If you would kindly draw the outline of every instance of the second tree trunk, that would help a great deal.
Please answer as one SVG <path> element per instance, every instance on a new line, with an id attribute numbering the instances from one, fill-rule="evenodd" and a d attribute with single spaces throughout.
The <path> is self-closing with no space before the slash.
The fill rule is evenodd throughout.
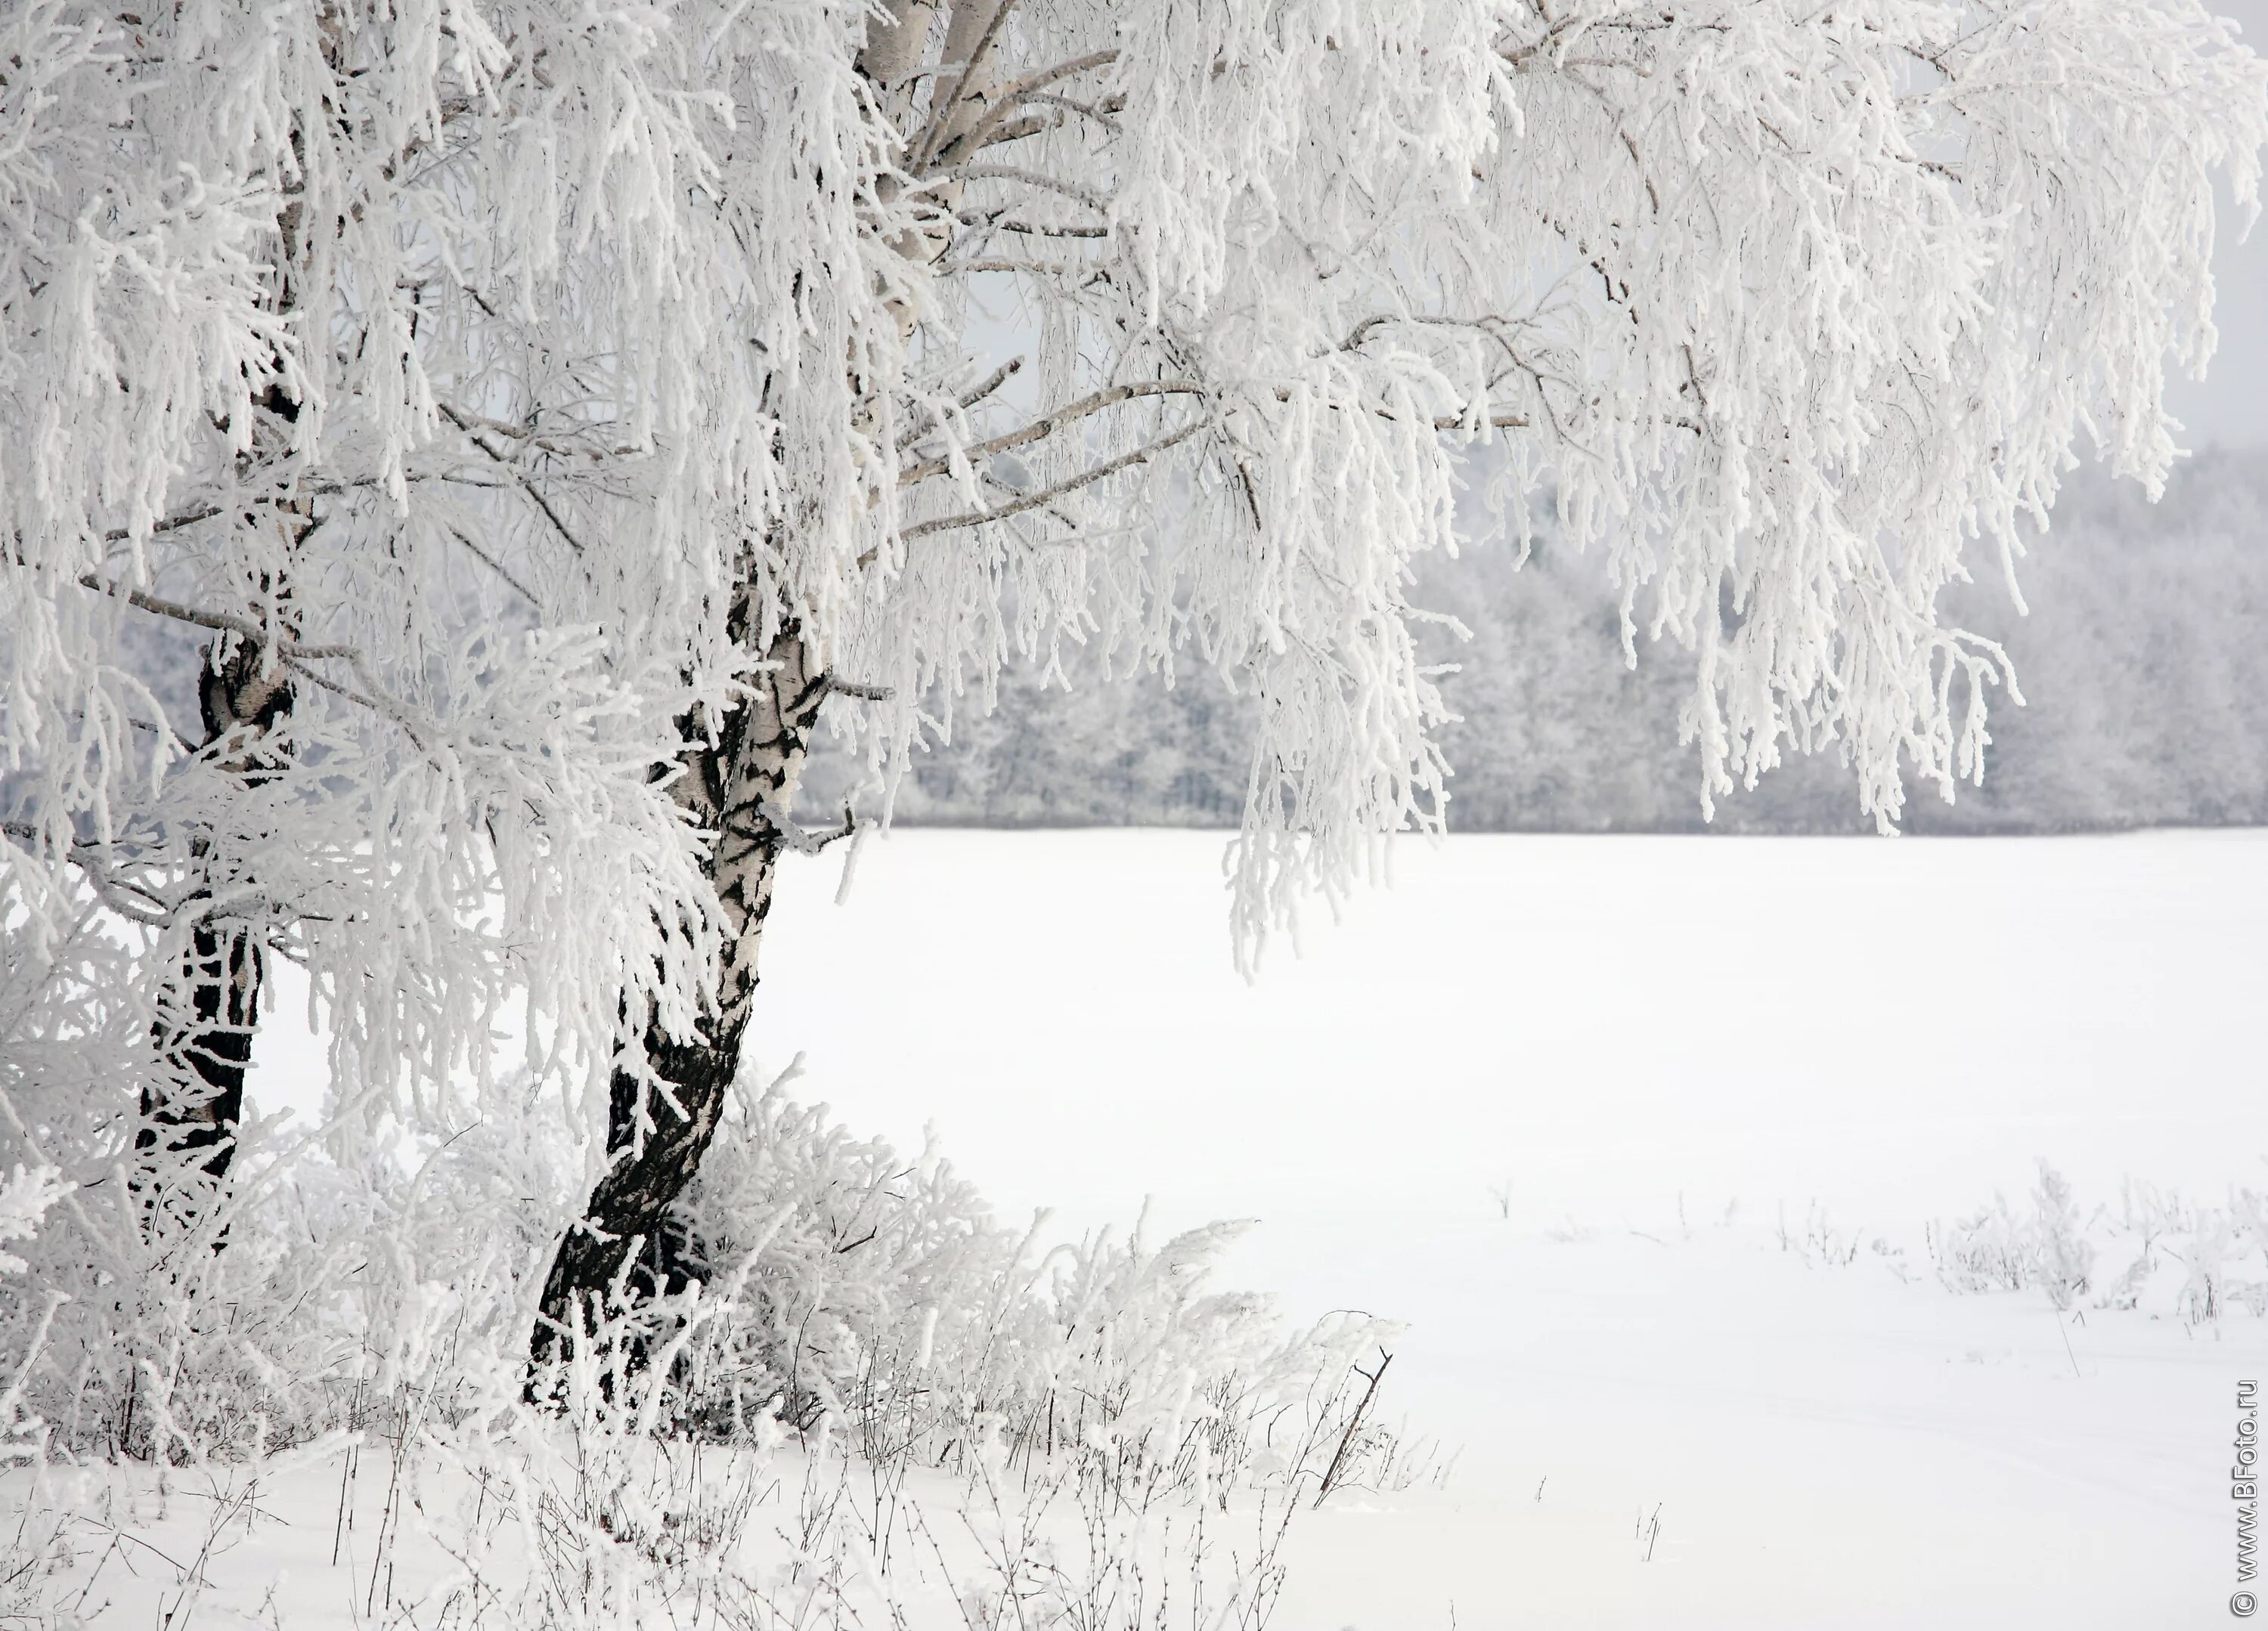
<path id="1" fill-rule="evenodd" d="M 644 1047 L 645 1065 L 675 1098 L 675 1109 L 628 1071 L 616 1070 L 609 1092 L 608 1167 L 592 1192 L 582 1222 L 561 1241 L 545 1282 L 534 1348 L 538 1359 L 553 1352 L 556 1332 L 575 1330 L 578 1311 L 608 1289 L 628 1265 L 630 1288 L 645 1295 L 678 1290 L 702 1271 L 672 1214 L 714 1136 L 737 1072 L 757 977 L 757 951 L 771 902 L 776 862 L 789 841 L 782 825 L 828 681 L 813 667 L 798 630 L 789 626 L 772 642 L 751 695 L 724 720 L 713 741 L 689 751 L 677 794 L 711 839 L 710 869 L 728 925 L 718 970 L 718 1004 L 682 1041 L 650 1028 Z"/>

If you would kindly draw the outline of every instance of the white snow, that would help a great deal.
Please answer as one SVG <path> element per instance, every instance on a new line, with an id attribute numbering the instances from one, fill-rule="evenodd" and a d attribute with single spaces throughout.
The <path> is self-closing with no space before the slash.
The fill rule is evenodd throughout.
<path id="1" fill-rule="evenodd" d="M 2268 1096 L 2257 1040 L 2268 984 L 2268 832 L 1979 841 L 1473 837 L 1398 852 L 1395 887 L 1357 895 L 1339 928 L 1312 927 L 1302 959 L 1279 946 L 1250 988 L 1231 970 L 1214 835 L 916 832 L 871 846 L 849 904 L 831 908 L 832 868 L 797 868 L 774 915 L 755 1034 L 768 1057 L 807 1051 L 810 1091 L 910 1149 L 934 1116 L 958 1162 L 1007 1210 L 1053 1202 L 1075 1224 L 1128 1215 L 1149 1191 L 1168 1220 L 1262 1216 L 1236 1266 L 1300 1312 L 1353 1305 L 1411 1322 L 1388 1385 L 1413 1422 L 1464 1449 L 1446 1493 L 1412 1492 L 1305 1521 L 1279 1626 L 1477 1627 L 2104 1627 L 2221 1623 L 2235 1579 L 2226 1465 L 2235 1378 L 2268 1372 L 2268 1332 L 2242 1311 L 2200 1329 L 2099 1311 L 2062 1320 L 2039 1292 L 1955 1297 L 1912 1261 L 1904 1284 L 1872 1253 L 1832 1268 L 1778 1247 L 1781 1202 L 1798 1232 L 1814 1200 L 1838 1230 L 1918 1242 L 1922 1224 L 2029 1188 L 2038 1156 L 2070 1174 L 2090 1206 L 2130 1175 L 2218 1197 L 2229 1183 L 2268 1180 Z M 1653 1562 L 1633 1530 L 1659 1506 Z M 1511 1182 L 1511 1218 L 1488 1192 Z"/>
<path id="2" fill-rule="evenodd" d="M 1232 1264 L 1237 1282 L 1279 1290 L 1293 1313 L 1355 1306 L 1410 1322 L 1388 1384 L 1388 1406 L 1463 1451 L 1447 1488 L 1342 1497 L 1296 1525 L 1281 1627 L 2056 1626 L 2067 1631 L 2228 1623 L 2235 1531 L 2226 1476 L 2236 1379 L 2268 1372 L 2264 1322 L 2238 1309 L 2210 1326 L 2090 1309 L 2059 1317 L 2041 1292 L 1955 1297 L 1938 1285 L 1920 1244 L 1922 1225 L 2026 1192 L 2043 1156 L 2094 1205 L 2130 1175 L 2220 1201 L 2230 1184 L 2268 1181 L 2268 1100 L 2257 1040 L 2268 980 L 2268 832 L 1987 841 L 1466 838 L 1400 850 L 1395 887 L 1359 893 L 1340 927 L 1310 924 L 1304 958 L 1278 944 L 1252 987 L 1231 968 L 1217 835 L 1138 832 L 1002 834 L 924 830 L 870 844 L 848 905 L 833 907 L 834 864 L 795 865 L 770 922 L 754 1035 L 770 1065 L 806 1054 L 801 1093 L 913 1151 L 934 1118 L 954 1159 L 1009 1214 L 1051 1203 L 1062 1229 L 1127 1219 L 1150 1194 L 1160 1228 L 1220 1216 L 1264 1218 Z M 1800 1239 L 1811 1224 L 1905 1251 L 1831 1266 Z M 269 1104 L 307 1078 L 278 1047 L 254 1089 Z"/>

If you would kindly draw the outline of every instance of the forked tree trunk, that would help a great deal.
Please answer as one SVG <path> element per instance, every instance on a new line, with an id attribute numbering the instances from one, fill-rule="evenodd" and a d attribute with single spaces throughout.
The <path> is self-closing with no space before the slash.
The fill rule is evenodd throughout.
<path id="1" fill-rule="evenodd" d="M 727 937 L 719 959 L 718 1005 L 683 1042 L 651 1029 L 645 1041 L 645 1063 L 677 1101 L 674 1108 L 628 1072 L 616 1071 L 610 1093 L 608 1169 L 593 1189 L 582 1220 L 560 1243 L 545 1282 L 532 1350 L 539 1362 L 555 1352 L 557 1334 L 575 1329 L 575 1313 L 608 1289 L 629 1264 L 630 1286 L 640 1293 L 672 1292 L 702 1275 L 701 1265 L 670 1215 L 713 1138 L 738 1068 L 757 974 L 757 951 L 770 905 L 777 856 L 789 842 L 783 827 L 828 678 L 813 667 L 799 629 L 790 626 L 772 642 L 749 696 L 723 721 L 714 742 L 689 752 L 677 794 L 711 839 L 709 867 L 725 915 Z"/>

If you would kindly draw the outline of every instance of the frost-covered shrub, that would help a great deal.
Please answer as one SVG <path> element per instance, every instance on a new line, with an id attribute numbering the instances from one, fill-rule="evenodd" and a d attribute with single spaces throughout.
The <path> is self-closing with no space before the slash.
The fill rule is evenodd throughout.
<path id="1" fill-rule="evenodd" d="M 2002 1197 L 1974 1215 L 1928 1230 L 1930 1252 L 1941 1283 L 1958 1292 L 2041 1289 L 2060 1311 L 2082 1306 L 2084 1298 L 2098 1308 L 2142 1311 L 2192 1324 L 2218 1319 L 2234 1307 L 2268 1316 L 2268 1195 L 2243 1187 L 2234 1188 L 2223 1207 L 2195 1207 L 2173 1192 L 2130 1179 L 2123 1187 L 2119 1207 L 2082 1209 L 2069 1182 L 2043 1161 L 2029 1211 L 2017 1211 Z M 2124 1257 L 2125 1266 L 2116 1274 L 2098 1273 L 2097 1263 Z"/>
<path id="2" fill-rule="evenodd" d="M 160 1065 L 125 928 L 93 903 L 35 942 L 23 914 L 0 922 L 0 1348 L 7 1444 L 55 1462 L 191 1465 L 241 1494 L 310 1461 L 335 1461 L 345 1502 L 375 1458 L 389 1493 L 362 1594 L 375 1619 L 463 1625 L 814 1624 L 856 1598 L 887 1620 L 909 1590 L 902 1559 L 938 1549 L 959 1613 L 993 1625 L 1020 1606 L 1093 1626 L 1132 1626 L 1169 1579 L 1255 1620 L 1281 1579 L 1273 1548 L 1292 1510 L 1315 1499 L 1332 1466 L 1343 1488 L 1394 1476 L 1399 1445 L 1368 1411 L 1366 1359 L 1389 1328 L 1353 1316 L 1287 1332 L 1259 1297 L 1212 1291 L 1206 1279 L 1237 1227 L 1219 1225 L 1155 1245 L 1136 1231 L 1049 1246 L 999 1223 L 934 1147 L 911 1160 L 768 1087 L 745 1083 L 682 1221 L 711 1276 L 676 1293 L 592 1310 L 557 1363 L 531 1378 L 526 1358 L 543 1264 L 578 1211 L 586 1163 L 555 1084 L 527 1076 L 464 1085 L 465 1120 L 347 1160 L 270 1120 L 246 1126 L 226 1178 L 135 1148 L 143 1088 Z M 0 1610 L 45 1613 L 44 1581 L 65 1576 L 86 1516 L 44 1482 L 25 1497 L 0 1568 Z M 458 1559 L 460 1584 L 389 1602 L 396 1553 Z M 783 1490 L 766 1532 L 792 1543 L 762 1558 L 736 1550 L 753 1509 Z M 1213 1554 L 1233 1500 L 1240 1542 Z"/>
<path id="3" fill-rule="evenodd" d="M 574 1213 L 582 1161 L 552 1091 L 524 1078 L 478 1089 L 465 1128 L 348 1166 L 264 1123 L 249 1127 L 225 1194 L 199 1171 L 173 1175 L 193 1202 L 129 1182 L 136 1063 L 151 1055 L 92 983 L 65 977 L 58 960 L 31 1000 L 8 981 L 15 1015 L 62 1035 L 58 1001 L 93 1040 L 73 1053 L 0 1048 L 0 1157 L 55 1167 L 73 1185 L 48 1228 L 29 1245 L 37 1286 L 63 1298 L 31 1382 L 58 1431 L 77 1450 L 178 1458 L 247 1456 L 367 1422 L 409 1375 L 444 1407 L 495 1392 L 491 1369 L 518 1380 L 540 1268 Z M 980 1442 L 997 1436 L 1020 1461 L 1108 1444 L 1114 1458 L 1167 1469 L 1177 1488 L 1237 1480 L 1270 1465 L 1259 1413 L 1321 1407 L 1382 1329 L 1355 1319 L 1290 1336 L 1261 1297 L 1210 1291 L 1204 1278 L 1239 1227 L 1217 1224 L 1155 1245 L 1140 1231 L 1037 1250 L 1032 1234 L 1005 1229 L 935 1150 L 907 1161 L 774 1086 L 742 1091 L 687 1213 L 691 1236 L 711 1267 L 706 1304 L 691 1330 L 663 1304 L 650 1342 L 673 1355 L 656 1422 L 715 1439 L 744 1440 L 766 1419 L 807 1436 L 825 1423 L 861 1455 L 966 1469 Z M 34 1309 L 17 1290 L 0 1339 L 20 1359 Z"/>
<path id="4" fill-rule="evenodd" d="M 2043 1160 L 2039 1164 L 2039 1183 L 2034 1193 L 2037 1264 L 2034 1276 L 2058 1310 L 2066 1310 L 2088 1289 L 2095 1255 L 2094 1246 L 2084 1238 L 2085 1221 L 2080 1217 L 2070 1183 Z"/>
<path id="5" fill-rule="evenodd" d="M 856 1139 L 819 1107 L 798 1106 L 774 1088 L 742 1091 L 688 1208 L 691 1232 L 718 1283 L 740 1275 L 739 1300 L 688 1353 L 688 1401 L 711 1426 L 735 1431 L 753 1414 L 773 1414 L 802 1432 L 832 1421 L 864 1455 L 966 1472 L 988 1454 L 1026 1467 L 1062 1457 L 1108 1462 L 1110 1478 L 1194 1492 L 1285 1474 L 1286 1444 L 1334 1411 L 1355 1363 L 1390 1329 L 1366 1319 L 1344 1316 L 1305 1333 L 1286 1333 L 1264 1297 L 1209 1289 L 1211 1267 L 1245 1226 L 1217 1223 L 1153 1245 L 1137 1225 L 1041 1250 L 1038 1231 L 1004 1228 L 932 1144 L 918 1160 L 903 1160 L 883 1141 Z"/>
<path id="6" fill-rule="evenodd" d="M 2133 1253 L 2105 1300 L 2118 1307 L 2148 1306 L 2154 1301 L 2189 1325 L 2216 1319 L 2235 1308 L 2268 1316 L 2268 1194 L 2244 1187 L 2233 1188 L 2223 1207 L 2201 1207 L 2187 1202 L 2176 1193 L 2132 1182 L 2124 1186 L 2114 1226 L 2120 1244 Z"/>
<path id="7" fill-rule="evenodd" d="M 2043 1159 L 2029 1214 L 2014 1212 L 2004 1196 L 1996 1194 L 1993 1204 L 1949 1225 L 1933 1225 L 1928 1240 L 1940 1280 L 1950 1289 L 1966 1292 L 2036 1287 L 2045 1290 L 2058 1309 L 2066 1309 L 2088 1289 L 2094 1255 L 2068 1182 Z"/>
<path id="8" fill-rule="evenodd" d="M 1349 1422 L 1322 1411 L 1285 1441 L 1282 1467 L 1252 1480 L 1229 1513 L 1230 1480 L 1178 1488 L 1165 1465 L 1098 1442 L 1020 1458 L 1000 1429 L 983 1432 L 956 1472 L 915 1466 L 903 1441 L 864 1456 L 829 1412 L 802 1435 L 774 1415 L 759 1415 L 733 1444 L 652 1433 L 677 1387 L 675 1360 L 733 1315 L 738 1297 L 694 1287 L 579 1319 L 573 1341 L 558 1348 L 540 1406 L 512 1391 L 438 1412 L 412 1400 L 423 1460 L 398 1456 L 387 1475 L 409 1488 L 391 1545 L 444 1554 L 455 1565 L 430 1592 L 398 1595 L 391 1566 L 370 1564 L 371 1598 L 388 1623 L 453 1626 L 777 1627 L 858 1625 L 1071 1626 L 1118 1631 L 1156 1626 L 1168 1601 L 1200 1624 L 1262 1625 L 1284 1580 L 1278 1553 L 1286 1527 Z"/>

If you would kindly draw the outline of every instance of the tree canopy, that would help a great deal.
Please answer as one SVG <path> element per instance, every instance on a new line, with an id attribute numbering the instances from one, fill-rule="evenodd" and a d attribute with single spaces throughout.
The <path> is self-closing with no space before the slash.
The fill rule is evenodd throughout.
<path id="1" fill-rule="evenodd" d="M 159 986 L 258 982 L 246 939 L 306 960 L 332 1012 L 347 1100 L 429 1109 L 522 999 L 530 1037 L 600 1084 L 719 1002 L 719 958 L 759 926 L 769 895 L 725 859 L 814 842 L 782 813 L 820 707 L 865 756 L 866 816 L 884 818 L 910 743 L 983 702 L 1003 666 L 1092 643 L 1115 670 L 1208 665 L 1258 699 L 1259 724 L 1233 867 L 1241 944 L 1355 872 L 1384 834 L 1443 825 L 1442 696 L 1416 635 L 1412 562 L 1455 547 L 1462 449 L 1490 443 L 1491 504 L 1521 548 L 1547 489 L 1557 533 L 1608 560 L 1625 629 L 1670 635 L 1698 655 L 1682 721 L 1717 792 L 1802 751 L 1845 754 L 1867 813 L 1892 825 L 1906 785 L 1978 773 L 1988 688 L 2014 680 L 1999 648 L 1945 623 L 1940 598 L 1979 563 L 2004 577 L 2079 453 L 2155 489 L 2177 452 L 2165 374 L 2210 355 L 2216 177 L 2253 210 L 2268 107 L 2263 64 L 2196 0 L 688 0 L 664 5 L 526 0 L 184 0 L 139 11 L 25 0 L 0 27 L 0 749 L 11 909 L 58 923 L 86 890 L 149 934 Z M 768 685 L 772 736 L 733 736 Z M 217 995 L 179 1025 L 250 1022 Z"/>

